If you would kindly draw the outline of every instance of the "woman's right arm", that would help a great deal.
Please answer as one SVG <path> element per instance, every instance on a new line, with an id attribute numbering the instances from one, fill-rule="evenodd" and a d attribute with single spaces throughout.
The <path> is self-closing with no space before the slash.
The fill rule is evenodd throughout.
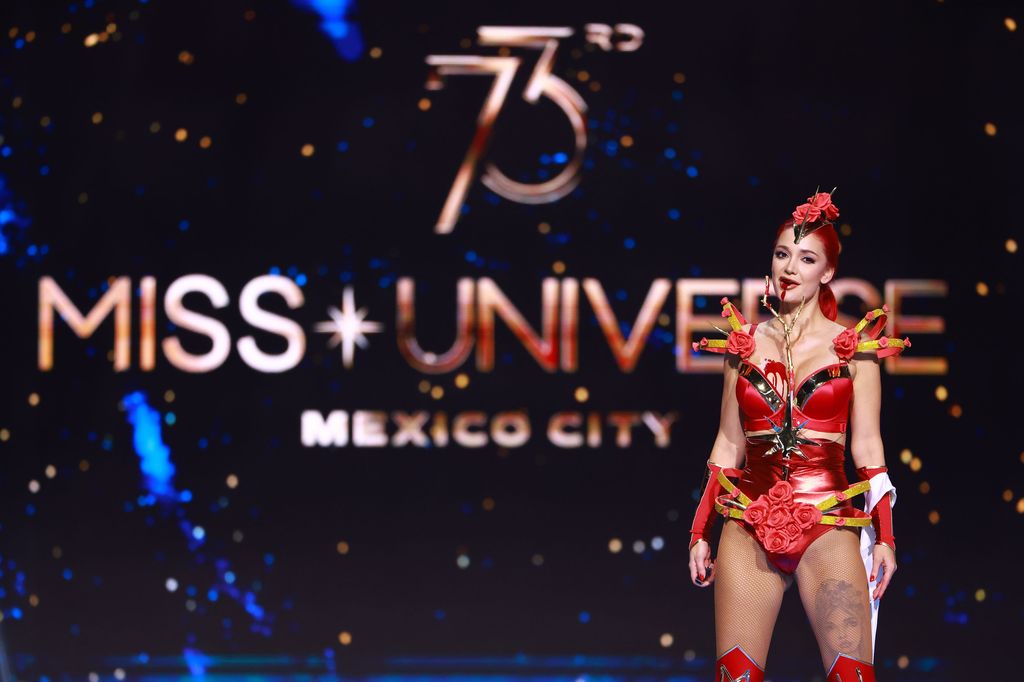
<path id="1" fill-rule="evenodd" d="M 745 462 L 746 440 L 741 422 L 735 390 L 739 374 L 739 362 L 737 356 L 727 355 L 725 359 L 723 392 L 721 403 L 719 429 L 709 457 L 710 462 L 724 468 L 741 468 Z"/>
<path id="2" fill-rule="evenodd" d="M 689 565 L 692 583 L 705 588 L 713 582 L 714 572 L 708 536 L 715 517 L 714 502 L 721 489 L 717 476 L 719 469 L 738 468 L 744 465 L 746 440 L 742 427 L 735 391 L 739 373 L 739 359 L 734 355 L 727 355 L 724 363 L 723 378 L 723 389 L 718 432 L 707 463 L 707 474 L 700 501 L 697 508 L 691 528 Z"/>

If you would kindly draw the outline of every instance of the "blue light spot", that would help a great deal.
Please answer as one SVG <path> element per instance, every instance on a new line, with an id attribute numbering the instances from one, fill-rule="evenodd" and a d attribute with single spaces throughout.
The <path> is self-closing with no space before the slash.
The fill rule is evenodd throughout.
<path id="1" fill-rule="evenodd" d="M 208 592 L 207 597 L 209 601 L 214 602 L 218 601 L 219 596 L 218 592 L 214 589 L 210 589 Z"/>
<path id="2" fill-rule="evenodd" d="M 475 251 L 467 251 L 465 255 L 466 262 L 474 263 L 477 259 L 477 255 Z"/>
<path id="3" fill-rule="evenodd" d="M 319 27 L 331 40 L 340 56 L 349 61 L 355 61 L 363 51 L 363 41 L 357 25 L 350 21 L 346 15 L 352 7 L 352 0 L 292 0 L 292 4 L 297 7 L 315 12 L 320 16 L 321 20 Z"/>
<path id="4" fill-rule="evenodd" d="M 300 286 L 304 286 L 307 282 L 307 275 L 301 273 L 295 277 L 296 283 Z"/>
<path id="5" fill-rule="evenodd" d="M 588 623 L 591 618 L 589 612 L 585 611 L 581 611 L 578 616 L 579 623 Z"/>
<path id="6" fill-rule="evenodd" d="M 443 620 L 445 618 L 446 614 L 444 610 L 442 609 L 436 609 L 434 613 L 434 615 L 435 619 L 439 620 Z"/>
<path id="7" fill-rule="evenodd" d="M 681 216 L 680 210 L 674 208 L 668 210 L 668 217 L 672 220 L 677 221 Z"/>
<path id="8" fill-rule="evenodd" d="M 275 561 L 275 557 L 270 553 L 264 555 L 263 560 L 264 558 L 264 563 L 268 566 L 272 566 Z"/>
<path id="9" fill-rule="evenodd" d="M 198 447 L 201 449 L 205 449 L 208 447 L 209 443 L 208 439 L 204 437 L 199 439 L 198 443 Z"/>
<path id="10" fill-rule="evenodd" d="M 203 540 L 205 537 L 205 530 L 200 526 L 195 526 L 192 531 L 193 537 L 197 540 Z"/>
<path id="11" fill-rule="evenodd" d="M 269 273 L 273 275 L 280 275 L 281 273 L 281 269 L 277 266 L 273 266 L 269 269 Z"/>
<path id="12" fill-rule="evenodd" d="M 9 145 L 4 145 L 0 150 L 0 155 L 6 158 L 11 156 L 13 151 Z"/>
<path id="13" fill-rule="evenodd" d="M 698 176 L 698 171 L 697 167 L 691 165 L 686 168 L 686 173 L 688 177 L 694 178 Z"/>
<path id="14" fill-rule="evenodd" d="M 373 117 L 368 117 L 363 118 L 362 125 L 366 128 L 372 128 L 375 122 Z"/>
<path id="15" fill-rule="evenodd" d="M 749 180 L 750 185 L 755 187 L 759 185 L 761 181 L 760 180 L 757 176 L 751 176 L 750 175 Z"/>
<path id="16" fill-rule="evenodd" d="M 555 163 L 562 164 L 566 163 L 568 160 L 568 155 L 563 152 L 557 152 L 552 157 Z"/>
<path id="17" fill-rule="evenodd" d="M 124 404 L 128 412 L 128 421 L 134 426 L 133 439 L 134 447 L 140 459 L 140 466 L 144 476 L 146 486 L 151 492 L 162 496 L 169 495 L 173 490 L 171 482 L 175 469 L 170 460 L 170 450 L 162 441 L 160 430 L 160 413 L 146 403 L 145 395 L 140 390 L 127 395 L 124 399 Z"/>
<path id="18" fill-rule="evenodd" d="M 192 492 L 188 490 L 184 490 L 179 493 L 179 500 L 182 502 L 190 502 L 193 498 Z"/>
<path id="19" fill-rule="evenodd" d="M 190 226 L 190 221 L 186 219 L 182 219 L 178 225 L 179 230 L 183 232 L 188 230 Z"/>
<path id="20" fill-rule="evenodd" d="M 667 159 L 675 159 L 677 154 L 675 149 L 671 148 L 666 148 L 663 153 Z"/>
<path id="21" fill-rule="evenodd" d="M 624 247 L 627 249 L 634 249 L 636 245 L 636 240 L 630 237 L 624 238 Z"/>
<path id="22" fill-rule="evenodd" d="M 349 148 L 349 143 L 346 141 L 339 141 L 336 146 L 337 150 L 341 152 L 346 152 Z"/>
<path id="23" fill-rule="evenodd" d="M 678 90 L 674 90 L 676 91 L 673 91 L 671 96 L 674 101 L 682 101 L 683 97 L 683 93 Z"/>
<path id="24" fill-rule="evenodd" d="M 11 616 L 16 620 L 20 620 L 22 618 L 23 614 L 22 610 L 17 607 L 13 607 L 10 611 Z"/>
<path id="25" fill-rule="evenodd" d="M 170 425 L 174 425 L 176 422 L 176 415 L 172 412 L 168 412 L 165 416 L 164 420 L 166 424 Z"/>
<path id="26" fill-rule="evenodd" d="M 62 572 L 62 576 L 66 581 L 70 581 L 73 577 L 73 573 L 71 569 L 67 568 Z"/>
<path id="27" fill-rule="evenodd" d="M 48 165 L 44 165 L 40 167 L 39 171 L 41 176 L 46 176 L 50 173 L 50 169 Z"/>
<path id="28" fill-rule="evenodd" d="M 235 574 L 231 571 L 227 571 L 224 575 L 224 579 L 226 583 L 230 584 L 234 584 L 236 578 Z"/>

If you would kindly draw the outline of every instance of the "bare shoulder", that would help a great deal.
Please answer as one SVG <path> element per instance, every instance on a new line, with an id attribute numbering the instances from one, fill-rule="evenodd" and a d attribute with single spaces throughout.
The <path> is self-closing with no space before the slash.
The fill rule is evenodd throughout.
<path id="1" fill-rule="evenodd" d="M 829 325 L 828 330 L 832 336 L 838 335 L 848 328 L 843 325 L 833 320 L 829 320 Z"/>

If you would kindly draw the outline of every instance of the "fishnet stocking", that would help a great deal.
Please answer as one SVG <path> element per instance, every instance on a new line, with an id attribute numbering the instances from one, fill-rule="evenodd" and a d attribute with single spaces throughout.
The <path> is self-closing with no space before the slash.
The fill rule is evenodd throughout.
<path id="1" fill-rule="evenodd" d="M 761 667 L 765 667 L 768 650 L 784 592 L 790 580 L 768 562 L 762 549 L 756 540 L 734 522 L 725 523 L 721 536 L 715 570 L 715 615 L 717 656 L 738 645 Z"/>
<path id="2" fill-rule="evenodd" d="M 823 664 L 826 672 L 840 652 L 867 662 L 872 662 L 872 650 L 870 612 L 867 578 L 860 555 L 858 531 L 851 529 L 836 529 L 826 533 L 811 544 L 801 559 L 795 574 L 801 599 L 818 643 Z"/>

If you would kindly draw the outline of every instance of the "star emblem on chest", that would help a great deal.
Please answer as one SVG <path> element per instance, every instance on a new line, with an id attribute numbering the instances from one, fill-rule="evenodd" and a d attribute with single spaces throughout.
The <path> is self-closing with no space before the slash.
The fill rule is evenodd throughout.
<path id="1" fill-rule="evenodd" d="M 781 424 L 775 422 L 770 417 L 766 417 L 772 427 L 773 433 L 765 434 L 750 437 L 750 440 L 768 442 L 773 445 L 762 455 L 766 457 L 781 452 L 781 458 L 789 460 L 793 454 L 804 460 L 809 459 L 800 449 L 799 445 L 820 445 L 819 442 L 801 435 L 807 420 L 795 427 L 793 421 L 793 396 L 790 392 L 785 402 L 785 410 Z"/>

